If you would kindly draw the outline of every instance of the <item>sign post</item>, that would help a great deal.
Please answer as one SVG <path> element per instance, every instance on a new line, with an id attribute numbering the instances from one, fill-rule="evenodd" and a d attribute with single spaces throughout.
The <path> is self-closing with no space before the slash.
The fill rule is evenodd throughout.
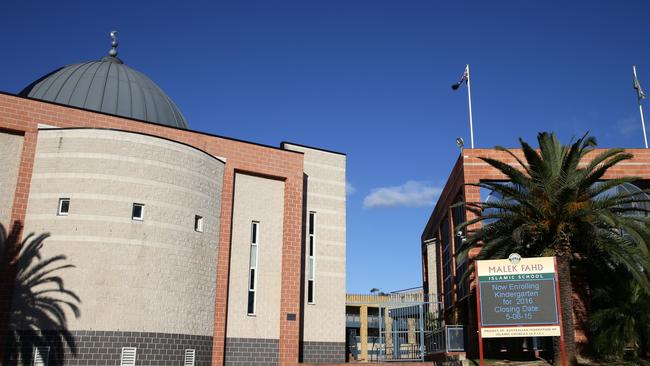
<path id="1" fill-rule="evenodd" d="M 561 310 L 559 303 L 559 288 L 556 269 L 556 262 L 554 257 L 521 258 L 518 254 L 512 253 L 507 260 L 476 260 L 477 282 L 477 312 L 479 336 L 479 353 L 481 366 L 483 363 L 483 338 L 533 337 L 556 336 L 561 336 L 562 362 L 566 366 L 562 329 Z"/>

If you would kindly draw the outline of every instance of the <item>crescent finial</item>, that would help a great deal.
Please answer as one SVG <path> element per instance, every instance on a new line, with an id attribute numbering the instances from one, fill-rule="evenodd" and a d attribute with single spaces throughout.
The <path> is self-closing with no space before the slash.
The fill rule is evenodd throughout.
<path id="1" fill-rule="evenodd" d="M 110 56 L 115 57 L 117 56 L 117 51 L 118 41 L 117 37 L 118 31 L 114 30 L 110 32 L 110 37 L 112 38 L 112 42 L 111 43 L 112 47 L 109 53 Z"/>

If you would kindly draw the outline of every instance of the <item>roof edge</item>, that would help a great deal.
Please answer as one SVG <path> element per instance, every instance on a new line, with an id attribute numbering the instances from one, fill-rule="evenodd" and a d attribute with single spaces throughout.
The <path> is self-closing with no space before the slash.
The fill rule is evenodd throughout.
<path id="1" fill-rule="evenodd" d="M 127 120 L 153 125 L 172 129 L 192 133 L 234 141 L 254 145 L 261 147 L 292 153 L 304 155 L 302 152 L 289 150 L 284 149 L 280 147 L 265 144 L 239 139 L 216 134 L 173 126 L 163 124 L 134 118 L 117 115 L 105 112 L 86 109 L 79 107 L 64 104 L 23 96 L 8 92 L 0 91 L 0 95 L 4 95 L 41 103 L 44 103 L 66 108 L 78 110 L 90 113 L 94 113 Z"/>
<path id="2" fill-rule="evenodd" d="M 284 145 L 288 144 L 300 147 L 316 150 L 324 152 L 331 153 L 344 156 L 348 155 L 345 153 L 335 151 L 316 147 L 296 143 L 287 141 L 282 141 L 280 145 L 283 150 L 286 150 Z"/>

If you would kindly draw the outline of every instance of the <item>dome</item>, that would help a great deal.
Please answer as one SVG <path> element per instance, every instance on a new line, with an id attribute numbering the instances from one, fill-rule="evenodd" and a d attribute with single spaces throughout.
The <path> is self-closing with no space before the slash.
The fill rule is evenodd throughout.
<path id="1" fill-rule="evenodd" d="M 110 56 L 104 57 L 100 60 L 74 64 L 60 68 L 35 81 L 18 94 L 22 96 L 62 104 L 124 117 L 142 120 L 175 127 L 188 128 L 187 122 L 173 101 L 163 92 L 161 88 L 145 75 L 127 66 L 113 52 Z"/>

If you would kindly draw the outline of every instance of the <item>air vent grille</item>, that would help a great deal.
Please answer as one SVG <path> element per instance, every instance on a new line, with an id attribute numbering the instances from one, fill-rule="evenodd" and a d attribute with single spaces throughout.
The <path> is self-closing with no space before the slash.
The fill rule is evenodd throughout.
<path id="1" fill-rule="evenodd" d="M 49 352 L 50 347 L 38 347 L 34 349 L 34 353 L 33 364 L 35 366 L 47 366 L 48 364 Z"/>
<path id="2" fill-rule="evenodd" d="M 184 362 L 184 366 L 194 366 L 195 364 L 195 349 L 186 349 L 185 352 Z"/>
<path id="3" fill-rule="evenodd" d="M 122 347 L 121 361 L 120 365 L 123 366 L 135 366 L 136 364 L 136 357 L 137 348 L 133 347 Z"/>

